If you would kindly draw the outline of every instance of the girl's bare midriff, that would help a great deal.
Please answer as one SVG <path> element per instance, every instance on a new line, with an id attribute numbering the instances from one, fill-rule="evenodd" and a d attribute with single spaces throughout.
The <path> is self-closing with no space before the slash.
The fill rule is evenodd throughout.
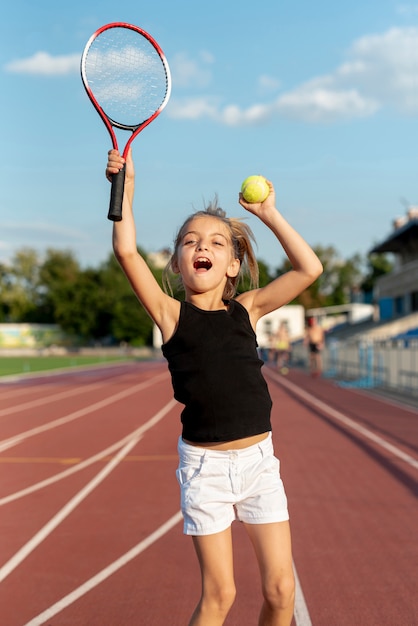
<path id="1" fill-rule="evenodd" d="M 194 446 L 219 450 L 243 449 L 249 447 L 262 441 L 268 437 L 268 432 L 267 432 L 241 439 L 224 442 L 206 442 L 206 443 L 187 441 L 189 440 L 184 439 L 185 443 Z"/>

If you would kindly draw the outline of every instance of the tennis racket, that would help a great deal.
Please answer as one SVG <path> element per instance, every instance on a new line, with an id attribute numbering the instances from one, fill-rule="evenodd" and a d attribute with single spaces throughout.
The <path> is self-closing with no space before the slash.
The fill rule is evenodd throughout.
<path id="1" fill-rule="evenodd" d="M 91 36 L 85 47 L 81 60 L 81 77 L 88 96 L 105 124 L 110 135 L 114 149 L 119 150 L 115 129 L 129 131 L 131 134 L 121 155 L 126 158 L 131 142 L 143 129 L 159 115 L 168 102 L 171 91 L 171 79 L 169 67 L 162 50 L 157 43 L 147 32 L 136 26 L 125 23 L 112 23 L 101 27 Z M 117 174 L 113 175 L 108 219 L 119 222 L 122 218 L 122 204 L 125 176 L 125 167 Z"/>

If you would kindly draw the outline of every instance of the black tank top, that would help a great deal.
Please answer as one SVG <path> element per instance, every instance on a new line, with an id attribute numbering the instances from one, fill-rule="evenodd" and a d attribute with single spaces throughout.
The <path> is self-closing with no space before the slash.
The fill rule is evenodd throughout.
<path id="1" fill-rule="evenodd" d="M 271 430 L 270 414 L 272 404 L 267 385 L 261 371 L 263 363 L 258 357 L 256 336 L 251 326 L 247 310 L 237 301 L 231 300 L 227 310 L 206 311 L 182 301 L 178 327 L 169 341 L 161 346 L 171 374 L 175 398 L 185 406 L 181 414 L 183 438 L 196 443 L 229 441 L 263 433 Z"/>

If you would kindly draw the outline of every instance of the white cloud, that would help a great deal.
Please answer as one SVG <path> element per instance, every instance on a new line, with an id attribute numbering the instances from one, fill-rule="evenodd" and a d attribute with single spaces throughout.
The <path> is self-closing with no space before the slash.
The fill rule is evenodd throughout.
<path id="1" fill-rule="evenodd" d="M 63 249 L 72 252 L 84 265 L 88 264 L 97 265 L 97 259 L 104 259 L 110 254 L 106 239 L 94 237 L 92 232 L 59 225 L 52 223 L 17 222 L 2 223 L 0 243 L 0 264 L 8 264 L 13 263 L 15 254 L 22 249 L 34 249 L 42 258 L 48 249 Z"/>
<path id="2" fill-rule="evenodd" d="M 264 123 L 270 119 L 274 111 L 274 105 L 265 105 L 255 104 L 243 110 L 239 109 L 239 107 L 232 105 L 226 107 L 221 111 L 217 117 L 218 120 L 229 126 L 254 125 Z"/>
<path id="3" fill-rule="evenodd" d="M 269 102 L 256 102 L 245 109 L 234 103 L 223 106 L 220 99 L 212 96 L 193 97 L 181 100 L 172 97 L 168 113 L 172 118 L 193 119 L 209 118 L 225 125 L 235 126 L 264 123 L 274 116 L 278 116 L 311 123 L 324 123 L 370 116 L 382 108 L 389 107 L 405 115 L 418 116 L 418 27 L 391 28 L 383 33 L 366 35 L 356 40 L 348 50 L 345 59 L 329 74 L 315 77 L 278 96 Z M 206 90 L 212 81 L 212 66 L 215 58 L 207 51 L 203 51 L 192 57 L 185 53 L 177 53 L 169 60 L 175 89 Z M 38 52 L 31 57 L 10 62 L 5 68 L 9 72 L 49 76 L 65 75 L 79 71 L 80 58 L 78 54 L 54 57 L 45 52 Z M 261 75 L 258 80 L 258 89 L 265 97 L 280 87 L 280 81 L 273 76 Z M 403 12 L 415 10 L 416 5 L 399 5 L 398 10 Z"/>
<path id="4" fill-rule="evenodd" d="M 381 108 L 387 106 L 392 107 L 402 113 L 409 115 L 418 115 L 418 28 L 393 28 L 382 34 L 367 35 L 355 41 L 347 53 L 347 61 L 338 66 L 332 74 L 316 78 L 281 96 L 279 100 L 278 111 L 298 118 L 298 110 L 303 121 L 332 121 L 340 118 L 369 116 Z"/>
<path id="5" fill-rule="evenodd" d="M 351 72 L 347 72 L 345 76 L 337 74 L 336 81 L 355 82 L 364 95 L 378 99 L 384 105 L 389 105 L 406 114 L 413 115 L 418 115 L 418 28 L 394 28 L 381 35 L 372 35 L 363 37 L 355 42 L 349 52 L 353 66 Z M 362 70 L 357 72 L 356 67 L 360 62 L 363 66 Z"/>
<path id="6" fill-rule="evenodd" d="M 168 110 L 171 117 L 178 119 L 191 119 L 196 120 L 202 118 L 208 118 L 217 119 L 219 110 L 217 102 L 208 97 L 201 97 L 198 98 L 172 99 Z"/>
<path id="7" fill-rule="evenodd" d="M 355 90 L 335 91 L 331 89 L 310 86 L 301 88 L 280 96 L 276 101 L 268 104 L 256 104 L 243 110 L 238 105 L 229 105 L 222 108 L 215 102 L 204 98 L 175 101 L 170 105 L 170 116 L 179 119 L 192 119 L 209 118 L 227 126 L 260 125 L 266 123 L 275 116 L 287 117 L 287 119 L 302 120 L 309 123 L 327 122 L 370 115 L 376 111 L 379 105 L 374 100 L 363 98 Z"/>
<path id="8" fill-rule="evenodd" d="M 169 62 L 171 71 L 173 78 L 173 85 L 181 88 L 192 87 L 196 87 L 200 88 L 205 87 L 210 83 L 212 76 L 209 66 L 214 62 L 214 57 L 209 53 L 204 51 L 192 58 L 185 53 L 178 53 L 171 58 Z"/>
<path id="9" fill-rule="evenodd" d="M 5 70 L 12 73 L 28 74 L 33 75 L 56 76 L 72 74 L 79 71 L 80 63 L 80 54 L 75 54 L 58 56 L 54 57 L 47 53 L 41 51 L 36 53 L 32 56 L 25 59 L 15 60 L 5 65 Z"/>
<path id="10" fill-rule="evenodd" d="M 181 107 L 172 102 L 170 109 L 170 116 L 194 119 L 208 117 L 226 125 L 244 125 L 265 123 L 273 116 L 278 116 L 310 123 L 326 123 L 370 116 L 385 107 L 390 107 L 405 115 L 418 116 L 418 28 L 393 28 L 384 33 L 364 36 L 355 41 L 347 52 L 347 58 L 330 74 L 316 77 L 279 96 L 275 101 L 255 104 L 245 109 L 233 104 L 224 107 L 210 99 L 201 98 L 182 102 Z M 274 80 L 270 77 L 260 76 L 259 85 L 274 87 Z M 197 72 L 197 65 L 192 66 Z"/>
<path id="11" fill-rule="evenodd" d="M 88 235 L 82 230 L 70 228 L 56 224 L 41 222 L 6 222 L 2 224 L 2 235 L 7 234 L 7 241 L 14 241 L 15 239 L 18 241 L 35 240 L 51 240 L 52 237 L 54 241 L 78 241 L 83 242 L 89 239 Z M 2 245 L 4 246 L 4 241 Z"/>
<path id="12" fill-rule="evenodd" d="M 277 109 L 278 113 L 288 118 L 302 120 L 306 122 L 331 122 L 343 119 L 368 116 L 380 109 L 377 100 L 363 97 L 355 88 L 344 90 L 318 86 L 312 87 L 306 85 L 298 89 L 283 95 L 277 100 Z"/>
<path id="13" fill-rule="evenodd" d="M 265 93 L 269 93 L 277 91 L 281 85 L 280 81 L 276 77 L 265 75 L 261 75 L 258 79 L 258 85 L 260 92 Z"/>

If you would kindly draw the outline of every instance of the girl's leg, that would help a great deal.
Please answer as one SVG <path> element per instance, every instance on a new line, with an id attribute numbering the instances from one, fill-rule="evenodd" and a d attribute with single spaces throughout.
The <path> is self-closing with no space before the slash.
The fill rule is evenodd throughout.
<path id="1" fill-rule="evenodd" d="M 202 585 L 202 595 L 188 626 L 222 626 L 234 601 L 236 592 L 234 580 L 231 527 L 222 532 L 204 536 L 194 536 L 193 540 L 201 571 Z"/>
<path id="2" fill-rule="evenodd" d="M 254 547 L 261 573 L 264 601 L 259 620 L 259 626 L 290 626 L 293 617 L 294 605 L 294 596 L 295 586 L 292 561 L 290 527 L 287 521 L 286 522 L 263 524 L 244 524 Z"/>

